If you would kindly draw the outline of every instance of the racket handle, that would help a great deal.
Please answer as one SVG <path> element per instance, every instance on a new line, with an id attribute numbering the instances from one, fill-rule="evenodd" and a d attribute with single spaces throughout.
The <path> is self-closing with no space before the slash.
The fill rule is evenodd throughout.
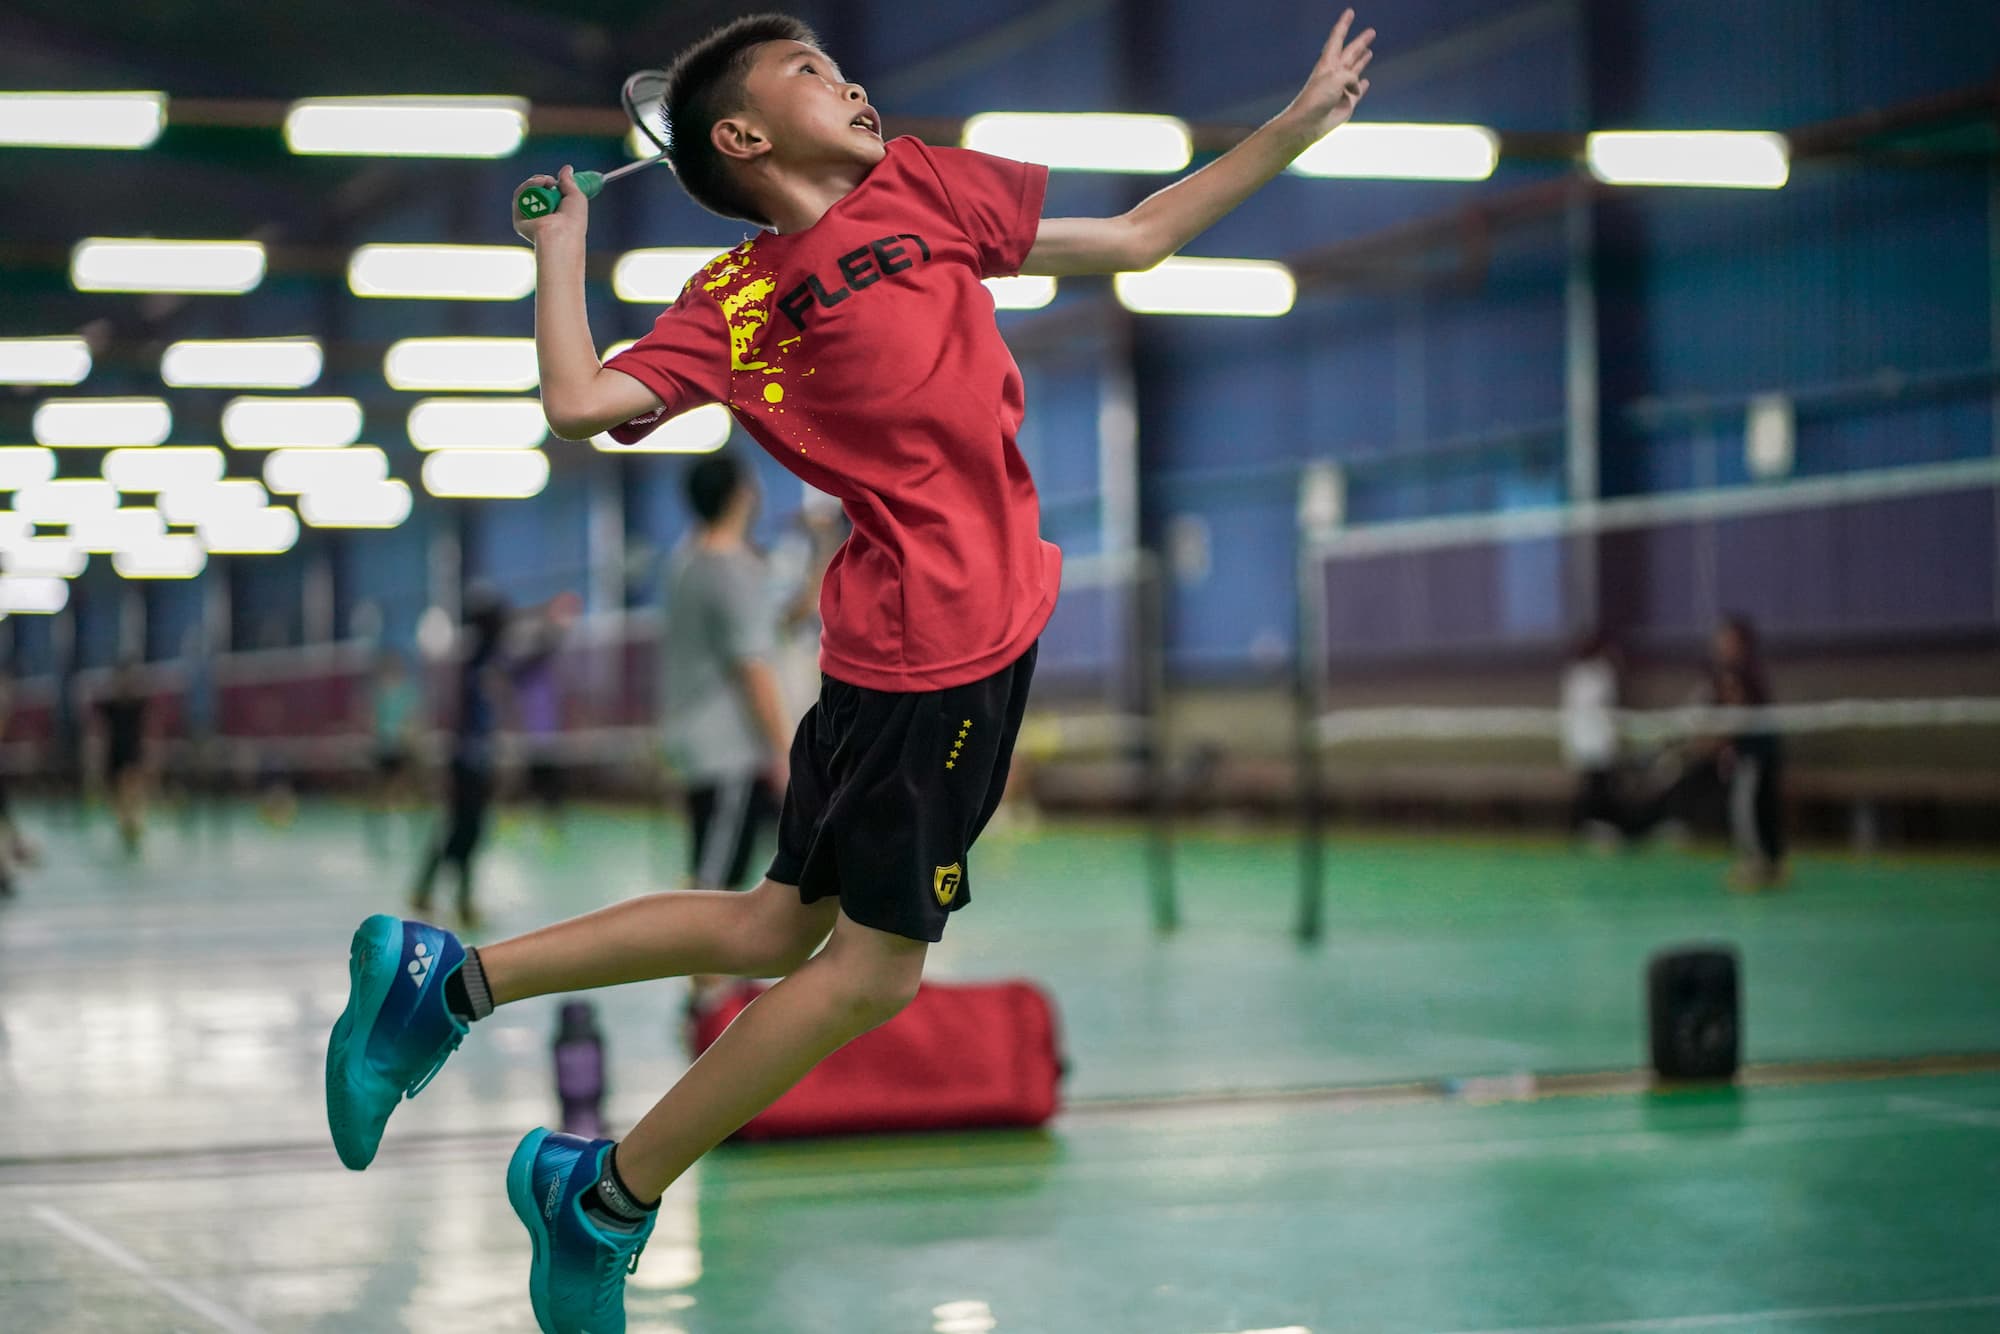
<path id="1" fill-rule="evenodd" d="M 546 216 L 560 207 L 560 191 L 555 186 L 531 186 L 525 188 L 517 198 L 517 209 L 520 217 L 532 219 Z M 595 198 L 603 188 L 604 174 L 593 171 L 574 172 L 574 181 L 581 193 L 587 198 Z"/>

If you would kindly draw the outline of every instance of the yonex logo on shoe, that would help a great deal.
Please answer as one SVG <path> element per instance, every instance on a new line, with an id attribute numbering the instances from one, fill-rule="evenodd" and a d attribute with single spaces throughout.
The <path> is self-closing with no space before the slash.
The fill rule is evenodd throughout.
<path id="1" fill-rule="evenodd" d="M 420 942 L 413 947 L 415 956 L 407 966 L 407 970 L 415 985 L 420 988 L 424 985 L 434 965 L 435 960 L 426 944 Z"/>

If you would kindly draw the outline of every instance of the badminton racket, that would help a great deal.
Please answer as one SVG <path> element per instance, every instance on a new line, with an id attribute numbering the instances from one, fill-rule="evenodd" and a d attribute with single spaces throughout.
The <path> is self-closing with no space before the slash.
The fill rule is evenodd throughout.
<path id="1" fill-rule="evenodd" d="M 575 171 L 573 179 L 585 198 L 594 198 L 611 182 L 665 160 L 668 136 L 664 107 L 667 78 L 662 70 L 644 70 L 629 76 L 621 89 L 621 101 L 630 120 L 650 142 L 662 151 L 609 172 Z M 522 218 L 540 218 L 553 212 L 561 205 L 558 187 L 537 185 L 524 188 L 517 198 L 517 211 Z"/>

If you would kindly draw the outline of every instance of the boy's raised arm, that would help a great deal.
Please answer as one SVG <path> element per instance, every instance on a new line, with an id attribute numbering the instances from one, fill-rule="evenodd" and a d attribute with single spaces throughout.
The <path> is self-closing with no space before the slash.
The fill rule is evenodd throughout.
<path id="1" fill-rule="evenodd" d="M 535 332 L 542 401 L 551 430 L 563 439 L 580 440 L 663 407 L 660 398 L 637 378 L 602 367 L 589 330 L 584 281 L 588 200 L 575 185 L 570 167 L 564 167 L 559 178 L 536 176 L 522 185 L 556 184 L 562 193 L 558 210 L 538 219 L 515 218 L 516 231 L 535 246 L 537 274 Z"/>
<path id="2" fill-rule="evenodd" d="M 1350 118 L 1370 83 L 1362 75 L 1372 57 L 1373 28 L 1347 41 L 1354 13 L 1344 11 L 1303 89 L 1283 111 L 1215 161 L 1153 195 L 1128 212 L 1115 218 L 1044 218 L 1021 272 L 1057 276 L 1150 269 L 1220 220 L 1280 172 L 1303 151 Z"/>

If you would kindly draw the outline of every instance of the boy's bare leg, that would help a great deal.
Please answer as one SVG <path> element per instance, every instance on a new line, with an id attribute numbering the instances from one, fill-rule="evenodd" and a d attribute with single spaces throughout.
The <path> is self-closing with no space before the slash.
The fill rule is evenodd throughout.
<path id="1" fill-rule="evenodd" d="M 479 958 L 495 1006 L 540 995 L 701 973 L 777 977 L 804 963 L 833 927 L 838 902 L 830 897 L 809 905 L 800 904 L 797 887 L 766 880 L 749 893 L 684 891 L 649 894 L 479 949 Z"/>
<path id="2" fill-rule="evenodd" d="M 616 1168 L 624 1183 L 646 1200 L 655 1199 L 697 1159 L 789 1089 L 817 1063 L 848 1042 L 893 1017 L 917 992 L 928 945 L 860 925 L 842 914 L 826 947 L 748 1006 L 672 1088 L 616 1147 Z"/>

